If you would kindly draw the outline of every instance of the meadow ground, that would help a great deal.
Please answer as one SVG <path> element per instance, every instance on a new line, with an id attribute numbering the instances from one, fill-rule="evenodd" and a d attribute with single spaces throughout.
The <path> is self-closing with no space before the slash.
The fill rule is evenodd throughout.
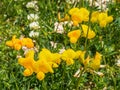
<path id="1" fill-rule="evenodd" d="M 0 89 L 3 90 L 119 90 L 120 86 L 120 1 L 116 0 L 112 1 L 113 0 L 8 0 L 2 0 L 0 3 Z"/>

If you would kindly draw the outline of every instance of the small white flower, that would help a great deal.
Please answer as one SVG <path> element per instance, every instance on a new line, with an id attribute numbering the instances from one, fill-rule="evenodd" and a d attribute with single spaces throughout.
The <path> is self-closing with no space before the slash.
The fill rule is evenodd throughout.
<path id="1" fill-rule="evenodd" d="M 80 75 L 80 69 L 79 69 L 75 72 L 74 77 L 79 77 Z"/>
<path id="2" fill-rule="evenodd" d="M 105 65 L 100 65 L 100 68 L 105 68 L 107 66 Z"/>
<path id="3" fill-rule="evenodd" d="M 80 1 L 81 0 L 66 0 L 66 2 L 70 4 L 74 4 L 76 1 L 76 3 Z"/>
<path id="4" fill-rule="evenodd" d="M 109 4 L 111 2 L 111 0 L 97 0 L 93 2 L 93 0 L 88 0 L 90 4 L 90 6 L 92 6 L 92 1 L 94 6 L 98 7 L 98 9 L 107 10 L 107 4 Z M 114 1 L 112 0 L 112 1 Z"/>
<path id="5" fill-rule="evenodd" d="M 40 22 L 35 21 L 37 22 L 33 22 L 29 24 L 30 29 L 31 29 L 35 30 L 40 28 L 39 23 Z"/>
<path id="6" fill-rule="evenodd" d="M 39 18 L 37 14 L 29 14 L 27 17 L 27 19 L 31 21 L 38 20 Z"/>
<path id="7" fill-rule="evenodd" d="M 54 48 L 58 47 L 57 46 L 57 43 L 56 43 L 52 41 L 50 41 L 51 46 Z"/>
<path id="8" fill-rule="evenodd" d="M 119 68 L 120 66 L 120 59 L 119 60 L 118 59 L 116 64 Z"/>
<path id="9" fill-rule="evenodd" d="M 101 72 L 98 72 L 94 71 L 95 75 L 96 73 L 97 75 L 102 77 L 103 76 L 105 75 Z"/>
<path id="10" fill-rule="evenodd" d="M 30 37 L 38 37 L 39 36 L 39 32 L 37 32 L 31 31 L 29 34 Z"/>
<path id="11" fill-rule="evenodd" d="M 34 50 L 35 52 L 34 48 L 32 48 L 28 49 L 27 47 L 23 46 L 22 48 L 24 52 L 24 54 L 25 56 L 27 52 L 31 50 Z"/>
<path id="12" fill-rule="evenodd" d="M 37 3 L 37 1 L 30 1 L 32 2 L 28 2 L 26 5 L 27 8 L 32 8 L 36 10 L 37 12 L 38 10 L 38 6 L 36 5 Z"/>
<path id="13" fill-rule="evenodd" d="M 66 0 L 66 2 L 70 4 L 74 4 L 75 0 Z"/>
<path id="14" fill-rule="evenodd" d="M 58 33 L 62 34 L 64 32 L 63 23 L 62 22 L 60 23 L 56 22 L 54 25 L 54 30 L 57 34 Z"/>
<path id="15" fill-rule="evenodd" d="M 65 47 L 61 48 L 63 49 L 59 49 L 59 53 L 61 54 L 65 51 Z"/>

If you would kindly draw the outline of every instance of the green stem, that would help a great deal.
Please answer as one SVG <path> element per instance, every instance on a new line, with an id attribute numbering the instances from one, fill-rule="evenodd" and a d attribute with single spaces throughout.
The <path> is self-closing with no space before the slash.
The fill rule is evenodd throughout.
<path id="1" fill-rule="evenodd" d="M 118 90 L 116 88 L 116 79 L 113 74 L 112 71 L 114 70 L 110 70 L 111 72 L 110 72 L 114 85 L 114 90 Z M 111 67 L 109 68 L 111 69 Z"/>
<path id="2" fill-rule="evenodd" d="M 46 85 L 45 80 L 42 81 L 42 86 L 44 90 L 47 90 L 47 86 Z"/>
<path id="3" fill-rule="evenodd" d="M 90 9 L 89 19 L 88 23 L 88 27 L 87 32 L 85 43 L 85 51 L 87 48 L 88 36 L 89 30 L 91 25 L 90 21 L 92 12 L 92 9 Z M 92 0 L 92 7 L 93 5 L 94 0 Z"/>
<path id="4" fill-rule="evenodd" d="M 19 90 L 19 88 L 17 84 L 16 79 L 12 71 L 12 75 L 15 80 L 15 82 L 16 90 Z"/>
<path id="5" fill-rule="evenodd" d="M 79 90 L 79 86 L 81 79 L 81 77 L 84 71 L 85 71 L 84 67 L 80 72 L 80 75 L 76 84 L 76 90 Z"/>

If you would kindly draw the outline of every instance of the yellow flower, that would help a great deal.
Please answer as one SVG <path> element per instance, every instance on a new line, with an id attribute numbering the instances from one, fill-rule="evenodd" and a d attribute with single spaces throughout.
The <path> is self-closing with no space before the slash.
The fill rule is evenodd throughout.
<path id="1" fill-rule="evenodd" d="M 108 16 L 107 12 L 104 13 L 103 11 L 102 14 L 101 12 L 98 16 L 98 20 L 101 28 L 102 27 L 106 27 L 107 24 L 113 21 L 113 17 L 112 16 Z"/>
<path id="2" fill-rule="evenodd" d="M 97 22 L 98 22 L 98 18 L 99 12 L 98 11 L 94 11 L 91 16 L 91 21 L 92 23 Z"/>
<path id="3" fill-rule="evenodd" d="M 59 67 L 58 66 L 56 63 L 52 62 L 48 62 L 51 67 L 55 68 Z"/>
<path id="4" fill-rule="evenodd" d="M 75 13 L 71 15 L 71 20 L 73 21 L 73 25 L 76 26 L 80 23 L 82 22 L 82 18 L 80 14 L 80 13 L 75 12 Z"/>
<path id="5" fill-rule="evenodd" d="M 71 9 L 70 9 L 68 13 L 71 15 L 75 13 L 75 12 L 79 12 L 81 10 L 78 8 L 73 8 Z"/>
<path id="6" fill-rule="evenodd" d="M 81 34 L 81 32 L 78 28 L 78 30 L 75 30 L 68 33 L 68 37 L 70 38 L 70 42 L 72 43 L 76 43 Z"/>
<path id="7" fill-rule="evenodd" d="M 65 50 L 62 54 L 61 58 L 65 61 L 66 61 L 67 65 L 69 65 L 74 64 L 74 60 L 72 59 L 75 59 L 76 55 L 76 53 L 71 49 L 67 49 L 69 50 Z"/>
<path id="8" fill-rule="evenodd" d="M 89 29 L 88 31 L 88 26 L 83 24 L 82 27 L 83 33 L 83 37 L 87 37 L 89 39 L 91 39 L 95 37 L 95 32 L 93 31 L 89 28 Z M 88 37 L 87 35 L 87 30 L 88 32 Z"/>
<path id="9" fill-rule="evenodd" d="M 109 23 L 113 21 L 113 17 L 112 16 L 108 16 L 106 19 L 107 23 Z"/>
<path id="10" fill-rule="evenodd" d="M 79 59 L 82 52 L 83 51 L 80 50 L 76 51 L 76 59 Z"/>
<path id="11" fill-rule="evenodd" d="M 81 9 L 77 8 L 71 8 L 73 9 L 69 10 L 69 14 L 71 15 L 71 20 L 73 21 L 73 25 L 77 26 L 79 23 L 82 23 L 82 21 L 88 21 L 89 19 L 89 11 L 85 8 L 79 8 Z"/>
<path id="12" fill-rule="evenodd" d="M 20 58 L 18 59 L 18 63 L 26 68 L 28 68 L 31 67 L 32 68 L 34 67 L 34 63 L 36 62 L 34 61 L 34 54 L 33 54 L 34 51 L 33 50 L 28 51 L 28 53 L 27 53 L 25 58 Z M 28 53 L 29 53 L 29 54 Z"/>
<path id="13" fill-rule="evenodd" d="M 83 21 L 88 21 L 89 19 L 89 11 L 85 8 L 80 8 L 81 17 Z"/>
<path id="14" fill-rule="evenodd" d="M 106 20 L 103 20 L 99 22 L 100 27 L 106 27 L 107 24 Z"/>
<path id="15" fill-rule="evenodd" d="M 96 52 L 95 58 L 91 61 L 90 66 L 91 68 L 95 70 L 100 68 L 100 63 L 102 56 L 100 53 Z"/>
<path id="16" fill-rule="evenodd" d="M 76 50 L 77 59 L 85 66 L 87 66 L 89 63 L 90 59 L 89 55 L 85 60 L 85 55 L 86 51 L 82 51 L 78 50 L 77 52 Z"/>
<path id="17" fill-rule="evenodd" d="M 38 60 L 35 64 L 35 72 L 37 73 L 41 71 L 41 72 L 46 73 L 50 72 L 53 73 L 54 72 L 51 65 L 45 60 Z"/>
<path id="18" fill-rule="evenodd" d="M 22 46 L 25 46 L 29 48 L 33 48 L 34 46 L 34 44 L 30 38 L 24 38 L 20 40 L 21 39 L 16 39 L 16 38 L 15 34 L 12 38 L 12 40 L 6 42 L 6 46 L 7 45 L 15 49 L 16 50 L 20 50 Z"/>
<path id="19" fill-rule="evenodd" d="M 60 13 L 58 13 L 58 19 L 60 22 L 67 21 L 70 19 L 69 15 L 67 14 L 66 13 L 64 18 L 61 18 Z"/>
<path id="20" fill-rule="evenodd" d="M 60 64 L 61 60 L 60 57 L 61 59 L 61 55 L 57 53 L 55 53 L 51 56 L 53 56 L 53 60 L 51 60 L 57 64 Z"/>
<path id="21" fill-rule="evenodd" d="M 84 63 L 85 57 L 85 55 L 86 51 L 82 51 L 78 53 L 80 53 L 79 56 L 80 54 L 79 59 L 81 63 Z"/>
<path id="22" fill-rule="evenodd" d="M 100 21 L 104 20 L 108 17 L 107 13 L 101 12 L 100 14 L 99 12 L 98 20 Z"/>
<path id="23" fill-rule="evenodd" d="M 89 56 L 84 60 L 83 64 L 85 68 L 86 67 L 89 65 L 90 60 L 91 60 Z"/>
<path id="24" fill-rule="evenodd" d="M 6 45 L 15 49 L 16 50 L 20 50 L 22 46 L 22 44 L 20 40 L 18 38 L 17 40 L 15 34 L 12 38 L 12 40 L 6 42 Z"/>
<path id="25" fill-rule="evenodd" d="M 25 55 L 26 59 L 28 57 L 34 58 L 34 50 L 28 50 L 26 54 Z"/>
<path id="26" fill-rule="evenodd" d="M 39 60 L 43 60 L 47 62 L 51 67 L 58 67 L 58 63 L 59 65 L 61 61 L 61 58 L 60 60 L 61 55 L 57 53 L 52 53 L 47 49 L 42 49 L 42 50 L 39 54 Z"/>
<path id="27" fill-rule="evenodd" d="M 28 68 L 24 70 L 23 74 L 24 76 L 28 76 L 32 75 L 33 71 L 33 70 L 29 68 L 28 70 Z"/>
<path id="28" fill-rule="evenodd" d="M 34 66 L 36 61 L 34 61 L 34 52 L 35 51 L 31 50 L 29 51 L 28 51 L 25 57 L 26 58 L 20 58 L 18 59 L 18 63 L 24 67 L 25 68 L 27 69 L 24 71 L 24 76 L 28 76 L 32 74 L 34 72 L 35 68 L 35 66 Z"/>
<path id="29" fill-rule="evenodd" d="M 26 46 L 28 48 L 33 48 L 34 47 L 34 43 L 33 43 L 32 39 L 28 38 L 23 38 L 21 41 L 23 46 Z"/>
<path id="30" fill-rule="evenodd" d="M 38 56 L 40 60 L 45 60 L 49 62 L 52 61 L 52 53 L 47 49 L 43 48 L 41 52 L 40 52 Z"/>
<path id="31" fill-rule="evenodd" d="M 43 80 L 45 76 L 45 74 L 44 73 L 40 71 L 41 72 L 38 72 L 36 77 L 40 80 Z"/>

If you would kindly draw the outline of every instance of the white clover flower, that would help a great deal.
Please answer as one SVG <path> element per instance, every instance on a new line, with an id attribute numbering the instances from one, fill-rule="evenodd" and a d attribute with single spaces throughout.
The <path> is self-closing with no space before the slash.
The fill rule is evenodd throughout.
<path id="1" fill-rule="evenodd" d="M 100 65 L 100 68 L 105 68 L 107 66 L 105 65 Z"/>
<path id="2" fill-rule="evenodd" d="M 29 14 L 28 16 L 27 14 L 27 19 L 31 21 L 38 20 L 39 18 L 37 14 Z"/>
<path id="3" fill-rule="evenodd" d="M 36 10 L 37 12 L 38 10 L 38 6 L 36 5 L 37 3 L 37 1 L 30 1 L 32 2 L 28 2 L 26 5 L 27 8 L 32 8 Z"/>
<path id="4" fill-rule="evenodd" d="M 24 55 L 26 55 L 26 53 L 30 50 L 34 50 L 35 52 L 34 48 L 30 48 L 30 49 L 25 46 L 22 46 L 22 50 L 24 51 Z"/>
<path id="5" fill-rule="evenodd" d="M 99 8 L 97 9 L 107 10 L 108 8 L 107 7 L 107 3 L 108 5 L 111 1 L 111 0 L 97 0 L 93 2 L 93 0 L 88 0 L 90 4 L 91 7 L 92 5 L 92 1 L 93 3 L 93 5 L 97 7 Z M 112 1 L 113 2 L 113 0 Z"/>
<path id="6" fill-rule="evenodd" d="M 74 4 L 75 0 L 66 0 L 66 2 L 70 4 Z"/>
<path id="7" fill-rule="evenodd" d="M 35 21 L 37 22 L 33 22 L 29 24 L 30 29 L 31 29 L 35 30 L 40 28 L 39 23 L 40 22 Z"/>
<path id="8" fill-rule="evenodd" d="M 30 37 L 38 37 L 39 36 L 39 32 L 37 32 L 31 31 L 29 34 Z"/>
<path id="9" fill-rule="evenodd" d="M 80 1 L 81 0 L 67 0 L 65 1 L 69 4 L 74 4 L 76 1 L 76 3 Z"/>
<path id="10" fill-rule="evenodd" d="M 58 47 L 57 46 L 57 43 L 56 43 L 52 41 L 50 41 L 51 46 L 54 48 Z"/>
<path id="11" fill-rule="evenodd" d="M 63 49 L 59 49 L 59 53 L 61 54 L 65 51 L 65 47 L 61 48 Z"/>
<path id="12" fill-rule="evenodd" d="M 97 75 L 102 77 L 103 76 L 105 75 L 101 72 L 98 72 L 94 71 L 95 75 L 96 73 Z"/>
<path id="13" fill-rule="evenodd" d="M 63 23 L 64 22 L 58 23 L 57 21 L 54 25 L 54 30 L 57 34 L 58 33 L 62 34 L 64 32 Z"/>
<path id="14" fill-rule="evenodd" d="M 116 64 L 119 68 L 120 66 L 120 59 L 119 60 L 118 59 Z"/>
<path id="15" fill-rule="evenodd" d="M 75 77 L 79 77 L 80 75 L 80 69 L 78 69 L 73 76 Z"/>
<path id="16" fill-rule="evenodd" d="M 64 26 L 68 25 L 70 28 L 73 24 L 73 22 L 71 21 L 64 21 L 63 24 Z"/>

